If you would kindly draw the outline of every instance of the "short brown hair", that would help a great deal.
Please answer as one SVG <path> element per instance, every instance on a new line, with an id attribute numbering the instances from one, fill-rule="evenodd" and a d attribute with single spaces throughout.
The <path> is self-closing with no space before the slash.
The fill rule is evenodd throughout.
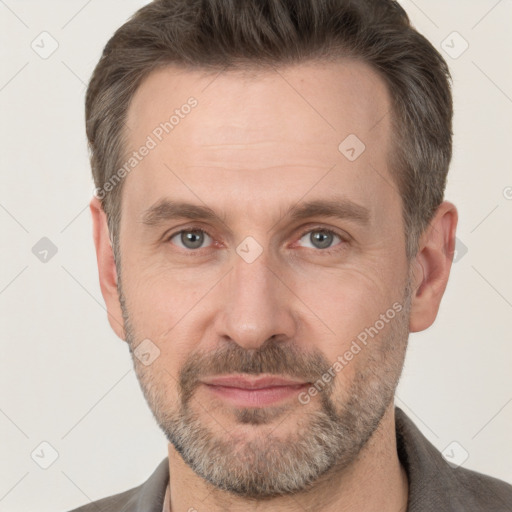
<path id="1" fill-rule="evenodd" d="M 417 251 L 419 238 L 442 202 L 452 150 L 452 102 L 449 71 L 446 62 L 430 42 L 412 27 L 406 13 L 394 0 L 155 0 L 135 13 L 109 40 L 91 78 L 86 95 L 86 127 L 95 184 L 100 191 L 120 166 L 126 139 L 125 121 L 130 101 L 142 81 L 153 70 L 169 64 L 209 70 L 293 64 L 311 60 L 333 61 L 345 57 L 356 58 L 368 64 L 384 79 L 391 97 L 393 136 L 389 165 L 402 199 L 407 258 L 413 257 Z M 122 181 L 100 200 L 107 217 L 117 262 L 119 255 L 118 231 L 120 220 Z"/>

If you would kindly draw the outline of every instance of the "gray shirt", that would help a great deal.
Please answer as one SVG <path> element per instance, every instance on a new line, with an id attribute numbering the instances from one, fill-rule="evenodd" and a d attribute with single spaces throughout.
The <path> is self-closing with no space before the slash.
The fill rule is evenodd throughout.
<path id="1" fill-rule="evenodd" d="M 447 463 L 438 450 L 431 444 L 402 410 L 395 406 L 396 433 L 398 456 L 407 473 L 409 484 L 408 512 L 512 512 L 512 486 L 497 479 L 460 467 L 453 467 Z M 165 458 L 145 483 L 122 493 L 110 496 L 76 509 L 70 512 L 169 512 L 163 509 L 169 479 L 168 458 Z"/>

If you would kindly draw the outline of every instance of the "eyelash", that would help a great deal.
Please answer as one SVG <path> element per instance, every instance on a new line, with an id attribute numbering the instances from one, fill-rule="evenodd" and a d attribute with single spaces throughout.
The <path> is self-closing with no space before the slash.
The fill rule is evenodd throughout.
<path id="1" fill-rule="evenodd" d="M 327 249 L 317 249 L 315 252 L 328 255 L 339 252 L 344 249 L 345 244 L 348 242 L 348 238 L 340 233 L 332 229 L 325 228 L 321 226 L 316 226 L 318 227 L 309 228 L 305 230 L 300 234 L 299 239 L 301 239 L 305 235 L 312 232 L 316 231 L 336 236 L 341 240 L 340 244 L 339 244 Z"/>
<path id="2" fill-rule="evenodd" d="M 342 240 L 340 244 L 342 247 L 335 246 L 327 249 L 318 249 L 314 252 L 330 255 L 344 249 L 344 245 L 348 242 L 348 237 L 334 230 L 322 227 L 323 226 L 317 226 L 315 227 L 310 227 L 302 232 L 299 237 L 300 240 L 306 234 L 317 231 L 336 236 Z M 177 235 L 184 232 L 191 232 L 191 231 L 203 233 L 209 236 L 213 241 L 214 237 L 206 230 L 192 226 L 183 228 L 166 237 L 164 241 L 168 242 Z M 197 256 L 200 252 L 200 248 L 195 250 L 184 250 L 187 256 Z"/>

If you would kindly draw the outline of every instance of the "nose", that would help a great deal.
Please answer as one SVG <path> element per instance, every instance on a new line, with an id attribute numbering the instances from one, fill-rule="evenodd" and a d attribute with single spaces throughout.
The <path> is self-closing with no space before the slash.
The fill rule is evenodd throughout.
<path id="1" fill-rule="evenodd" d="M 296 328 L 296 319 L 293 314 L 294 296 L 276 269 L 270 266 L 265 252 L 257 259 L 250 264 L 235 254 L 233 264 L 234 268 L 230 271 L 221 284 L 218 313 L 216 317 L 216 334 L 221 339 L 233 341 L 245 349 L 258 349 L 270 338 L 290 339 L 294 337 Z"/>

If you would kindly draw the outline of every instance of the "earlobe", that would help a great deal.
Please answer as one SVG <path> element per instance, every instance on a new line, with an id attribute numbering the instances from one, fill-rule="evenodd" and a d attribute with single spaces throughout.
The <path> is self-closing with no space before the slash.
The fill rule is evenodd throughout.
<path id="1" fill-rule="evenodd" d="M 100 285 L 101 291 L 106 305 L 109 323 L 118 337 L 125 341 L 125 336 L 124 325 L 117 287 L 117 271 L 114 258 L 114 254 L 108 228 L 107 218 L 99 199 L 94 196 L 90 202 L 90 208 L 92 216 L 93 228 L 93 235 L 96 253 Z"/>
<path id="2" fill-rule="evenodd" d="M 411 304 L 410 321 L 410 332 L 416 332 L 424 330 L 432 325 L 437 315 L 442 297 L 446 288 L 451 268 L 455 243 L 455 235 L 458 218 L 456 207 L 448 201 L 444 201 L 438 208 L 431 222 L 420 240 L 419 249 L 414 261 Z"/>

